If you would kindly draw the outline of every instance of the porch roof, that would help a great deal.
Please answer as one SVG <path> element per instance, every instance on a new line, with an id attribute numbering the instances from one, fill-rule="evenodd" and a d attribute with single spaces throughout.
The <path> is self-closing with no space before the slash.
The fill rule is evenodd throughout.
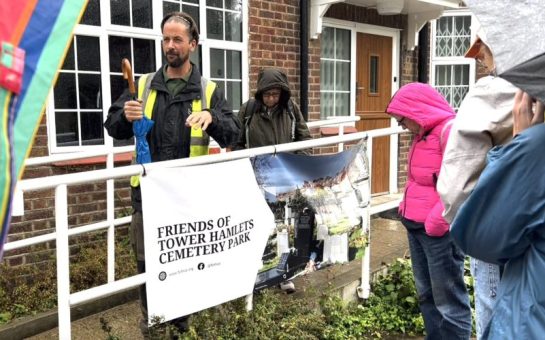
<path id="1" fill-rule="evenodd" d="M 407 45 L 407 49 L 413 49 L 417 43 L 417 34 L 424 24 L 430 20 L 438 18 L 445 9 L 452 9 L 460 7 L 460 0 L 396 0 L 401 2 L 402 6 L 402 11 L 398 14 L 404 14 L 408 16 Z M 344 2 L 357 6 L 377 9 L 377 3 L 381 1 L 392 1 L 390 0 L 311 0 L 310 25 L 310 38 L 317 39 L 322 29 L 322 19 L 328 9 L 332 4 Z"/>

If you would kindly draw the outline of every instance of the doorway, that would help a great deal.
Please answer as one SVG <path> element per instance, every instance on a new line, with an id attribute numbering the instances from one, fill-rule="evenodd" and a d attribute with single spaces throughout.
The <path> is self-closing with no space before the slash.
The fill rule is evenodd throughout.
<path id="1" fill-rule="evenodd" d="M 393 41 L 392 37 L 357 32 L 356 66 L 356 114 L 361 118 L 356 124 L 357 131 L 364 131 L 391 127 L 391 121 L 385 110 L 390 100 L 392 93 L 392 47 Z M 390 137 L 373 138 L 372 163 L 372 177 L 371 190 L 372 194 L 388 193 L 390 189 Z"/>

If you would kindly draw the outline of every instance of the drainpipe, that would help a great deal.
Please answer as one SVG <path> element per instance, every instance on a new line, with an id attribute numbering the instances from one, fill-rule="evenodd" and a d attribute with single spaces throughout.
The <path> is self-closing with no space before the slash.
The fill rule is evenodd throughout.
<path id="1" fill-rule="evenodd" d="M 300 106 L 301 112 L 305 121 L 309 121 L 308 110 L 308 87 L 309 89 L 308 81 L 309 77 L 308 66 L 309 54 L 308 50 L 309 40 L 309 7 L 308 0 L 300 0 Z"/>
<path id="2" fill-rule="evenodd" d="M 429 66 L 428 62 L 429 58 L 430 40 L 429 42 L 430 37 L 429 32 L 430 28 L 430 24 L 428 22 L 420 31 L 418 37 L 418 82 L 424 83 L 428 83 L 428 76 Z"/>

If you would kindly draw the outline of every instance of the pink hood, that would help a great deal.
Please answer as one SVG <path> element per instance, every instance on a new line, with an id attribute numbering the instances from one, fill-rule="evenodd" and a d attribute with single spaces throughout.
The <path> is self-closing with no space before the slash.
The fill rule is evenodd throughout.
<path id="1" fill-rule="evenodd" d="M 402 87 L 395 93 L 386 110 L 387 113 L 394 114 L 409 118 L 417 123 L 424 128 L 424 134 L 440 123 L 449 118 L 454 118 L 455 112 L 441 94 L 438 93 L 434 88 L 427 84 L 421 83 L 411 83 Z"/>
<path id="2" fill-rule="evenodd" d="M 437 181 L 442 161 L 444 148 L 450 131 L 450 125 L 445 124 L 455 117 L 455 113 L 446 100 L 433 88 L 429 84 L 412 83 L 402 87 L 394 96 L 387 108 L 387 112 L 411 119 L 423 128 L 421 134 L 414 137 L 408 156 L 408 174 L 404 197 L 399 210 L 401 215 L 407 219 L 424 224 L 425 230 L 428 235 L 438 237 L 443 235 L 449 230 L 449 225 L 442 217 L 443 207 L 436 189 Z"/>

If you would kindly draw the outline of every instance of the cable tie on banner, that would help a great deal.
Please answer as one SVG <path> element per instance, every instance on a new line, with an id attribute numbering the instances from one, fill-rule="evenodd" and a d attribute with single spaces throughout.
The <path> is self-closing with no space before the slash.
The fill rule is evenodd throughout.
<path id="1" fill-rule="evenodd" d="M 140 164 L 142 167 L 143 168 L 142 177 L 145 177 L 146 175 L 146 170 L 143 163 L 140 163 Z"/>

